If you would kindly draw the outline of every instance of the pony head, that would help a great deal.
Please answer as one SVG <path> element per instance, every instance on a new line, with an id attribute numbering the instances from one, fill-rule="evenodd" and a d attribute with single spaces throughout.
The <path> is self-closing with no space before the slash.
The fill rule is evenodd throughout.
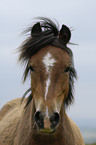
<path id="1" fill-rule="evenodd" d="M 33 25 L 33 26 L 30 30 L 31 35 L 30 36 L 26 41 L 24 41 L 20 49 L 20 57 L 19 59 L 26 64 L 26 67 L 24 75 L 24 82 L 29 73 L 31 77 L 31 88 L 27 92 L 31 91 L 30 95 L 29 95 L 26 107 L 33 105 L 32 100 L 34 104 L 34 110 L 36 111 L 32 111 L 33 117 L 34 115 L 33 120 L 35 124 L 35 128 L 39 131 L 43 133 L 50 133 L 55 132 L 60 124 L 60 122 L 62 119 L 61 110 L 66 107 L 73 102 L 73 96 L 74 78 L 76 78 L 76 73 L 73 62 L 73 56 L 72 52 L 67 46 L 71 37 L 71 32 L 69 28 L 63 24 L 61 30 L 59 31 L 57 27 L 51 20 L 46 18 L 42 18 L 41 21 Z"/>

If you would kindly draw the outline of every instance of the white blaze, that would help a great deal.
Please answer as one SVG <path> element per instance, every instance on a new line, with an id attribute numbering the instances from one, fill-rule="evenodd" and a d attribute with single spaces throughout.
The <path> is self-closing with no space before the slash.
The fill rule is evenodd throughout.
<path id="1" fill-rule="evenodd" d="M 51 75 L 50 77 L 52 66 L 53 68 L 54 64 L 56 61 L 49 52 L 44 56 L 43 61 L 44 64 L 46 69 L 46 73 L 48 74 L 48 79 L 47 77 L 46 83 L 45 96 L 45 101 L 48 93 L 48 91 L 49 87 L 51 83 Z"/>
<path id="2" fill-rule="evenodd" d="M 44 56 L 43 61 L 43 62 L 46 68 L 46 72 L 49 73 L 50 73 L 50 69 L 54 66 L 54 64 L 56 61 L 49 52 Z"/>
<path id="3" fill-rule="evenodd" d="M 45 97 L 45 101 L 48 93 L 48 91 L 51 81 L 50 78 L 50 75 L 49 74 L 47 81 L 46 79 L 46 84 Z"/>

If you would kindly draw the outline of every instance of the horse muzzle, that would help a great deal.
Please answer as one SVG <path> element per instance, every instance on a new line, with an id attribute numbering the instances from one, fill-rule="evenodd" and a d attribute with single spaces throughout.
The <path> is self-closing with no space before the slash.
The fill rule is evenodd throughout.
<path id="1" fill-rule="evenodd" d="M 34 116 L 35 122 L 37 126 L 37 128 L 38 128 L 40 132 L 45 133 L 51 133 L 55 132 L 57 127 L 58 127 L 60 121 L 60 117 L 59 113 L 56 112 L 54 113 L 49 117 L 45 115 L 43 115 L 43 113 L 39 111 L 37 111 Z"/>

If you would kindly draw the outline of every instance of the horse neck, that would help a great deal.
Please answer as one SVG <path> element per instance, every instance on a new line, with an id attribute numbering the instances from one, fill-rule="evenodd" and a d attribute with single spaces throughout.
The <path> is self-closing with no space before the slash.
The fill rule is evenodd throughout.
<path id="1" fill-rule="evenodd" d="M 36 112 L 34 110 L 33 99 L 31 103 L 30 101 L 30 105 L 29 103 L 28 105 L 24 110 L 22 114 L 20 122 L 18 127 L 17 136 L 15 138 L 14 144 L 19 145 L 17 144 L 22 145 L 29 145 L 30 133 L 31 135 L 32 129 L 32 120 L 31 120 L 33 117 L 33 112 Z"/>

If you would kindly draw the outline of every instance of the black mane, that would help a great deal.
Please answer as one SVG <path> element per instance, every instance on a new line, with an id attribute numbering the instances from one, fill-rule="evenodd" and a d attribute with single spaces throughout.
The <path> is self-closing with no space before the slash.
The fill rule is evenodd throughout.
<path id="1" fill-rule="evenodd" d="M 59 32 L 59 30 L 55 23 L 49 19 L 45 18 L 40 18 L 40 22 L 39 22 L 34 25 L 27 31 L 30 31 L 31 35 L 28 39 L 27 38 L 19 48 L 20 54 L 19 60 L 23 62 L 26 66 L 24 74 L 24 83 L 27 77 L 29 72 L 28 63 L 31 57 L 39 51 L 39 50 L 48 45 L 52 45 L 60 48 L 66 50 L 66 51 L 70 56 L 72 60 L 73 69 L 71 71 L 70 69 L 69 80 L 69 93 L 67 98 L 64 103 L 66 107 L 73 102 L 74 99 L 73 94 L 74 82 L 74 78 L 76 78 L 76 73 L 73 62 L 73 55 L 71 49 L 70 49 L 66 46 L 70 39 L 71 35 L 71 33 L 68 27 L 64 25 L 62 25 L 62 28 Z M 32 92 L 31 92 L 28 98 L 28 101 L 26 105 L 27 106 L 32 99 Z M 28 92 L 29 94 L 30 89 L 27 90 L 29 91 L 26 91 L 23 97 L 23 99 Z"/>

